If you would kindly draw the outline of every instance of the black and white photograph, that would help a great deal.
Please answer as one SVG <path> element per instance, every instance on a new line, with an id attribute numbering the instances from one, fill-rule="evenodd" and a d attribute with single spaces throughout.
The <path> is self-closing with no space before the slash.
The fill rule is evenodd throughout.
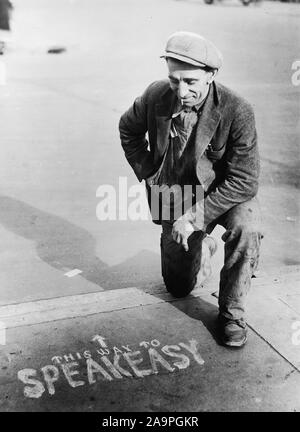
<path id="1" fill-rule="evenodd" d="M 82 413 L 95 419 L 95 430 L 179 427 L 199 431 L 204 413 L 292 413 L 300 412 L 300 4 L 299 0 L 0 0 L 0 413 Z"/>

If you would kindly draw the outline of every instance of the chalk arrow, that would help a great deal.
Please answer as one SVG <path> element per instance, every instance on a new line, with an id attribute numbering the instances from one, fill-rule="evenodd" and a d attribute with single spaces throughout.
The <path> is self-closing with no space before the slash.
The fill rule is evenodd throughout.
<path id="1" fill-rule="evenodd" d="M 100 345 L 103 348 L 107 348 L 107 344 L 105 342 L 105 338 L 99 335 L 95 335 L 92 339 L 92 341 L 97 341 Z"/>

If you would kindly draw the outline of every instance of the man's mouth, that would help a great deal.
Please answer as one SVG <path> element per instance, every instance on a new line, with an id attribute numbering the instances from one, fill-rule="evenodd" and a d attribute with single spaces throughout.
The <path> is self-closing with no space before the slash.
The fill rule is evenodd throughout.
<path id="1" fill-rule="evenodd" d="M 189 98 L 181 98 L 180 100 L 182 105 L 183 105 L 192 101 L 194 99 L 191 97 L 187 97 Z"/>
<path id="2" fill-rule="evenodd" d="M 188 98 L 190 99 L 180 99 L 181 105 L 183 106 L 187 106 L 194 103 L 194 102 L 193 98 Z"/>

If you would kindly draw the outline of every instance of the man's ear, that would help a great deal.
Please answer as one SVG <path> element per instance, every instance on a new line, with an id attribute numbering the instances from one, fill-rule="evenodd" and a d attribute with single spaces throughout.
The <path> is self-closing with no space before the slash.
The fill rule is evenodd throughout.
<path id="1" fill-rule="evenodd" d="M 218 69 L 214 69 L 213 71 L 209 72 L 208 71 L 208 75 L 207 84 L 211 84 L 214 80 L 218 72 Z"/>

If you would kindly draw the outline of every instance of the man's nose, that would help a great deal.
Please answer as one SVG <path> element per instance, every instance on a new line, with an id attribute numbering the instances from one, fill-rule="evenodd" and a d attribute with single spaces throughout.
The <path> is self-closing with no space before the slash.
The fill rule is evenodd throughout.
<path id="1" fill-rule="evenodd" d="M 180 82 L 178 86 L 178 97 L 180 98 L 184 98 L 188 92 L 188 87 L 186 83 L 182 82 Z"/>

